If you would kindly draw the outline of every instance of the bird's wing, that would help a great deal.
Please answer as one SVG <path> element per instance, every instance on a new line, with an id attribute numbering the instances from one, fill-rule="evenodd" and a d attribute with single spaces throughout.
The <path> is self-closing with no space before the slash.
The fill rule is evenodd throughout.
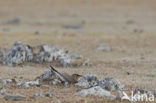
<path id="1" fill-rule="evenodd" d="M 75 78 L 73 77 L 72 76 L 67 74 L 68 73 L 62 73 L 63 76 L 69 83 L 73 83 L 77 81 L 73 79 Z"/>
<path id="2" fill-rule="evenodd" d="M 59 77 L 62 82 L 67 82 L 67 80 L 65 79 L 61 73 L 60 73 L 50 65 L 51 69 L 55 74 L 55 75 Z"/>

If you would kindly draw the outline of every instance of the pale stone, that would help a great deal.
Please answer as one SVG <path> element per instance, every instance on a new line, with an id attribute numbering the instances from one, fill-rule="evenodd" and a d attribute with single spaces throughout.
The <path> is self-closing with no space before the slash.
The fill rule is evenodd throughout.
<path id="1" fill-rule="evenodd" d="M 82 90 L 74 94 L 78 96 L 83 96 L 83 97 L 91 95 L 94 96 L 99 97 L 103 98 L 101 97 L 106 97 L 111 99 L 115 99 L 117 97 L 113 95 L 109 92 L 110 91 L 105 90 L 99 86 L 97 86 L 87 89 Z"/>
<path id="2" fill-rule="evenodd" d="M 79 81 L 77 81 L 79 82 L 74 85 L 80 87 L 84 88 L 88 88 L 93 87 L 98 85 L 99 81 L 97 77 L 95 76 L 97 75 L 89 74 L 85 74 L 87 75 L 83 75 L 82 78 L 81 76 Z"/>

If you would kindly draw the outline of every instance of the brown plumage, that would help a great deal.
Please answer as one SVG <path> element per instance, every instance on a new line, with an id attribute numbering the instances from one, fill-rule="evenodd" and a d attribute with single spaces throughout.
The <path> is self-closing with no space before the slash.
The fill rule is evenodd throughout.
<path id="1" fill-rule="evenodd" d="M 57 75 L 59 79 L 64 83 L 73 84 L 78 82 L 78 79 L 83 75 L 75 74 L 70 75 L 66 73 L 60 73 L 55 69 L 51 66 L 49 67 L 51 67 L 51 71 L 55 73 L 56 77 Z"/>
<path id="2" fill-rule="evenodd" d="M 62 73 L 63 77 L 69 82 L 67 83 L 77 83 L 79 78 L 81 75 L 77 74 L 74 74 L 70 75 L 66 73 Z"/>

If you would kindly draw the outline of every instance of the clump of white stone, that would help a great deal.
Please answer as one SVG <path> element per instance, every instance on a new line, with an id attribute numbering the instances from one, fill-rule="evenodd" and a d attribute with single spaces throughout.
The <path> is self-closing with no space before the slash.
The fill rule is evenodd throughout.
<path id="1" fill-rule="evenodd" d="M 34 81 L 21 82 L 17 82 L 17 86 L 22 87 L 28 88 L 28 87 L 32 86 L 36 86 L 40 85 L 39 80 L 36 80 Z"/>
<path id="2" fill-rule="evenodd" d="M 107 78 L 103 78 L 103 79 L 99 81 L 99 86 L 103 88 L 104 89 L 111 91 L 121 89 L 125 86 L 121 85 L 121 83 L 117 80 L 111 77 L 105 77 Z"/>
<path id="3" fill-rule="evenodd" d="M 78 82 L 79 83 L 77 83 L 74 85 L 80 87 L 84 88 L 88 88 L 93 87 L 98 85 L 99 81 L 96 75 L 90 74 L 85 74 L 87 75 L 83 75 Z"/>
<path id="4" fill-rule="evenodd" d="M 20 42 L 15 42 L 12 47 L 4 56 L 2 60 L 3 64 L 6 64 L 10 66 L 13 66 L 13 64 L 21 64 L 25 62 L 28 62 L 33 60 L 33 53 L 32 48 L 28 45 L 26 45 Z"/>
<path id="5" fill-rule="evenodd" d="M 56 48 L 52 45 L 44 45 L 33 47 L 30 46 L 22 43 L 18 41 L 13 44 L 13 46 L 7 52 L 3 57 L 3 55 L 0 50 L 0 57 L 2 57 L 2 61 L 1 62 L 10 66 L 22 64 L 26 62 L 41 63 L 53 63 L 59 66 L 67 67 L 76 66 L 89 65 L 89 59 L 86 59 L 80 55 L 76 54 L 70 54 L 69 52 L 62 49 L 58 49 Z"/>
<path id="6" fill-rule="evenodd" d="M 44 45 L 40 46 L 40 49 L 36 56 L 35 61 L 37 63 L 52 62 L 57 64 L 57 65 L 65 67 L 74 66 L 89 65 L 88 59 L 84 59 L 81 55 L 75 54 L 71 54 L 67 51 L 61 50 L 63 49 L 58 49 L 51 45 Z"/>
<path id="7" fill-rule="evenodd" d="M 36 80 L 39 80 L 40 84 L 45 83 L 52 85 L 56 85 L 61 83 L 61 81 L 59 80 L 55 74 L 56 73 L 54 73 L 49 69 L 47 70 L 45 70 L 45 72 L 43 74 L 36 78 Z"/>
<path id="8" fill-rule="evenodd" d="M 104 89 L 99 86 L 97 86 L 87 89 L 82 90 L 74 94 L 78 96 L 83 96 L 83 97 L 91 95 L 91 96 L 95 96 L 99 97 L 103 98 L 101 97 L 106 97 L 111 99 L 115 99 L 117 97 L 113 95 L 108 91 Z"/>
<path id="9" fill-rule="evenodd" d="M 120 84 L 121 83 L 117 80 L 113 78 L 109 77 L 104 78 L 101 80 L 98 79 L 95 75 L 91 74 L 87 74 L 87 75 L 82 76 L 78 82 L 79 83 L 77 83 L 74 85 L 82 88 L 86 88 L 76 93 L 76 95 L 82 96 L 86 96 L 91 95 L 99 97 L 106 97 L 114 99 L 121 99 L 122 94 L 122 90 L 124 86 Z M 115 91 L 117 95 L 115 96 L 111 94 L 111 91 Z"/>

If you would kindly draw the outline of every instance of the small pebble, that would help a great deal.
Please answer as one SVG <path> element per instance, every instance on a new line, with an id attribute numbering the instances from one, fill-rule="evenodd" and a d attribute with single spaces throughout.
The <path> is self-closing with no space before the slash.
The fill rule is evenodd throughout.
<path id="1" fill-rule="evenodd" d="M 43 96 L 45 95 L 36 93 L 31 97 L 36 98 L 40 98 L 45 97 Z"/>
<path id="2" fill-rule="evenodd" d="M 47 93 L 44 95 L 47 97 L 52 97 L 53 95 L 53 93 L 51 92 Z"/>
<path id="3" fill-rule="evenodd" d="M 107 52 L 111 51 L 111 47 L 102 45 L 99 45 L 96 49 L 96 50 L 101 51 L 107 51 Z"/>

